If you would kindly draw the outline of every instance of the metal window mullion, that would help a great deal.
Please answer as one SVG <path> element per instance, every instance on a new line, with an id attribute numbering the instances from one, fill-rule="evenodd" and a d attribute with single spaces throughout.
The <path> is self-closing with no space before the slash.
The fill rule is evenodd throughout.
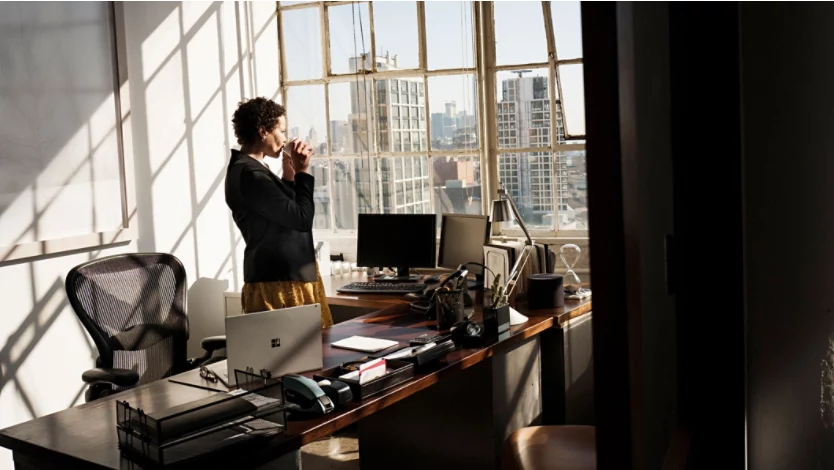
<path id="1" fill-rule="evenodd" d="M 329 189 L 330 211 L 330 228 L 332 233 L 337 233 L 336 221 L 335 214 L 335 204 L 334 177 L 335 173 L 334 164 L 334 159 L 330 158 L 327 158 L 328 164 L 328 172 L 329 178 L 328 183 Z"/>
<path id="2" fill-rule="evenodd" d="M 564 59 L 558 60 L 556 61 L 557 65 L 582 65 L 583 63 L 583 58 L 575 58 L 571 59 Z"/>
<path id="3" fill-rule="evenodd" d="M 359 4 L 363 3 L 363 1 L 347 0 L 343 0 L 345 1 L 339 0 L 341 1 L 324 1 L 323 3 L 327 6 L 329 7 L 346 5 Z"/>
<path id="4" fill-rule="evenodd" d="M 329 26 L 329 11 L 324 1 L 319 3 L 320 10 L 321 38 L 322 56 L 324 60 L 322 62 L 322 79 L 326 79 L 330 75 L 331 71 L 330 43 Z"/>
<path id="5" fill-rule="evenodd" d="M 487 186 L 490 201 L 497 199 L 498 195 L 499 171 L 498 135 L 497 126 L 496 70 L 495 63 L 496 59 L 494 25 L 494 4 L 490 2 L 483 2 L 479 4 L 481 12 L 479 17 L 481 45 L 481 57 L 483 61 L 481 72 L 483 76 L 481 97 L 484 134 L 484 151 L 487 163 L 488 175 Z M 494 224 L 492 233 L 496 234 L 500 232 L 499 224 Z"/>
<path id="6" fill-rule="evenodd" d="M 429 96 L 428 77 L 424 75 L 423 79 L 424 87 L 424 99 L 425 115 L 426 127 L 427 147 L 426 151 L 427 155 L 431 153 L 432 144 L 431 125 L 431 118 L 429 100 Z M 419 102 L 419 89 L 418 91 L 418 104 Z M 419 109 L 418 112 L 419 115 Z"/>
<path id="7" fill-rule="evenodd" d="M 479 130 L 479 134 L 477 154 L 478 155 L 481 172 L 481 196 L 482 214 L 489 215 L 489 211 L 490 197 L 484 197 L 490 194 L 488 190 L 484 191 L 489 187 L 489 175 L 493 172 L 488 167 L 488 162 L 484 148 L 483 142 L 487 135 L 484 128 L 485 116 L 480 104 L 483 100 L 482 86 L 483 74 L 479 72 L 481 68 L 482 61 L 480 52 L 482 45 L 480 14 L 481 11 L 479 2 L 471 2 L 471 10 L 473 42 L 473 64 L 476 70 L 475 75 L 476 101 L 473 105 L 476 113 L 477 120 L 476 125 Z"/>
<path id="8" fill-rule="evenodd" d="M 434 183 L 433 160 L 434 157 L 427 155 L 426 157 L 428 173 L 429 200 L 431 212 L 437 214 L 437 207 L 435 204 L 435 188 Z"/>
<path id="9" fill-rule="evenodd" d="M 551 19 L 551 6 L 549 1 L 542 1 L 542 10 L 547 41 L 549 65 L 549 77 L 548 90 L 550 90 L 549 96 L 550 132 L 551 164 L 553 169 L 552 176 L 555 183 L 552 197 L 553 203 L 554 229 L 557 232 L 560 226 L 559 221 L 560 210 L 559 203 L 559 195 L 561 191 L 561 178 L 559 172 L 559 161 L 556 149 L 556 142 L 558 139 L 557 113 L 555 95 L 552 84 L 556 84 L 557 62 L 557 54 L 555 44 L 555 35 Z M 560 103 L 562 96 L 560 87 L 559 91 Z"/>
<path id="10" fill-rule="evenodd" d="M 473 74 L 477 75 L 477 70 L 470 68 L 459 68 L 431 71 L 426 71 L 419 69 L 404 69 L 369 72 L 365 75 L 369 78 L 380 80 L 388 78 L 418 78 L 424 75 L 429 77 L 454 75 Z M 319 78 L 296 80 L 286 80 L 286 86 L 298 86 L 328 83 L 349 82 L 354 80 L 358 74 L 354 73 L 346 74 L 332 74 L 323 78 Z"/>
<path id="11" fill-rule="evenodd" d="M 310 9 L 319 6 L 322 2 L 313 2 L 300 4 L 284 5 L 280 5 L 280 2 L 275 1 L 278 6 L 279 11 L 285 11 L 306 9 Z"/>
<path id="12" fill-rule="evenodd" d="M 377 72 L 376 60 L 375 27 L 373 8 L 373 2 L 369 0 L 368 5 L 369 23 L 370 33 L 370 38 L 371 72 Z M 360 16 L 361 14 L 361 7 L 360 9 Z M 363 65 L 363 69 L 365 69 L 364 64 Z"/>
<path id="13" fill-rule="evenodd" d="M 545 62 L 538 62 L 522 64 L 513 64 L 497 65 L 493 68 L 496 72 L 505 71 L 511 71 L 523 69 L 530 69 L 547 68 L 549 65 L 549 61 Z"/>
<path id="14" fill-rule="evenodd" d="M 538 147 L 531 147 L 515 148 L 507 147 L 499 149 L 497 153 L 501 154 L 516 153 L 536 153 L 551 152 L 555 148 L 559 151 L 564 151 L 581 150 L 585 148 L 585 144 L 564 144 L 562 145 Z"/>
<path id="15" fill-rule="evenodd" d="M 419 67 L 422 71 L 426 71 L 428 69 L 427 62 L 427 43 L 426 38 L 425 15 L 425 3 L 421 1 L 416 3 L 417 7 L 418 35 L 418 43 Z"/>
<path id="16" fill-rule="evenodd" d="M 279 65 L 280 68 L 279 73 L 279 81 L 281 88 L 282 104 L 286 105 L 286 89 L 287 75 L 284 34 L 283 19 L 283 13 L 279 6 L 279 2 L 276 1 L 276 16 L 278 32 L 278 37 L 279 45 L 278 43 Z"/>

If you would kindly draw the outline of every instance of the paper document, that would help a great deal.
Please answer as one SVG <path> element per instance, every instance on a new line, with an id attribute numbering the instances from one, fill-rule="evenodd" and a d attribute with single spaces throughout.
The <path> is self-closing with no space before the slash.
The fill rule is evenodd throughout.
<path id="1" fill-rule="evenodd" d="M 399 344 L 399 343 L 395 341 L 373 338 L 358 336 L 354 336 L 332 343 L 332 346 L 338 348 L 371 353 L 380 351 Z"/>

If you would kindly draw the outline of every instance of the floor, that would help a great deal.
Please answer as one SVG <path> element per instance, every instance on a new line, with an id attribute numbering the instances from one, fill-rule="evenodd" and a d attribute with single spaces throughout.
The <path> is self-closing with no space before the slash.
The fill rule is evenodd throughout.
<path id="1" fill-rule="evenodd" d="M 358 440 L 354 431 L 345 431 L 309 444 L 302 448 L 302 470 L 359 470 L 359 453 Z"/>

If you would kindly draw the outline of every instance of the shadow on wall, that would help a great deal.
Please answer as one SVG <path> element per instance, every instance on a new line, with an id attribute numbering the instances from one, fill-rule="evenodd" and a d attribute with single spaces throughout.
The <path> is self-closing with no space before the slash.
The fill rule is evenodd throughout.
<path id="1" fill-rule="evenodd" d="M 140 238 L 133 243 L 0 264 L 0 293 L 8 299 L 0 336 L 0 428 L 80 403 L 85 391 L 79 375 L 93 364 L 97 351 L 67 302 L 63 282 L 71 267 L 99 257 L 126 252 L 156 251 L 173 253 L 182 260 L 193 283 L 188 290 L 191 337 L 189 355 L 199 354 L 200 338 L 223 333 L 223 290 L 240 288 L 238 267 L 243 244 L 225 205 L 222 187 L 228 156 L 235 140 L 230 127 L 230 115 L 241 98 L 255 95 L 278 96 L 277 44 L 274 5 L 230 2 L 194 3 L 141 2 L 121 4 L 124 35 L 129 76 L 122 74 L 122 91 L 130 96 L 130 139 L 125 142 L 134 152 L 137 211 Z M 48 211 L 50 200 L 45 207 L 31 211 L 20 227 L 37 227 L 50 223 L 49 217 L 67 216 Z M 62 168 L 64 175 L 54 181 L 71 182 L 91 164 L 77 162 Z M 69 144 L 74 130 L 51 134 L 57 149 Z M 43 372 L 56 373 L 61 390 L 44 387 Z M 85 123 L 94 118 L 95 106 L 79 110 Z M 89 151 L 90 160 L 99 147 L 93 141 Z M 0 469 L 7 463 L 0 455 Z M 61 200 L 60 191 L 51 200 Z"/>

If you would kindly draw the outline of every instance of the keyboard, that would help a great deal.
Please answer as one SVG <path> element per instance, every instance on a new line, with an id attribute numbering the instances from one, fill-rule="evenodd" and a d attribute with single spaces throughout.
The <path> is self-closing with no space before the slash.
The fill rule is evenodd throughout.
<path id="1" fill-rule="evenodd" d="M 337 289 L 337 292 L 345 294 L 400 294 L 419 293 L 423 292 L 426 286 L 424 284 L 404 283 L 368 282 L 354 282 Z"/>

